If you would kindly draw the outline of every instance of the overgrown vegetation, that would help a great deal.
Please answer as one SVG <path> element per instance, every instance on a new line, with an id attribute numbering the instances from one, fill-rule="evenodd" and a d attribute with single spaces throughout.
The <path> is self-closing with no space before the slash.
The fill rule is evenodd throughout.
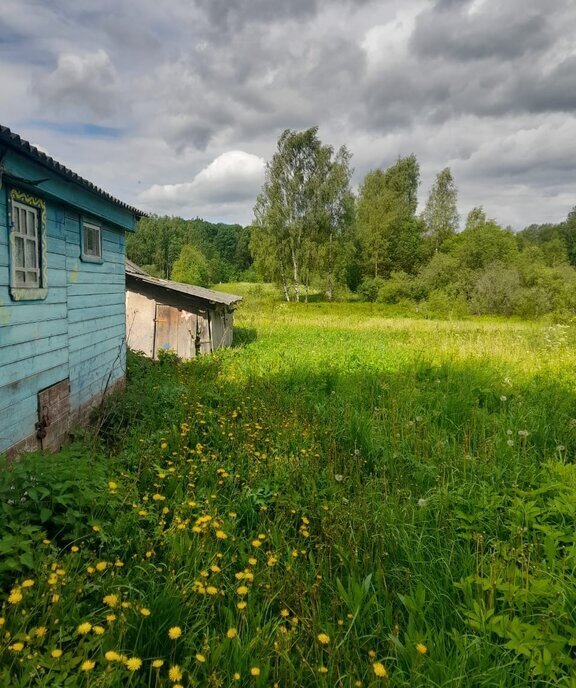
<path id="1" fill-rule="evenodd" d="M 56 456 L 30 456 L 0 472 L 2 570 L 0 685 L 13 686 L 334 686 L 575 686 L 576 571 L 576 414 L 574 326 L 481 321 L 449 322 L 382 318 L 377 304 L 284 304 L 273 301 L 263 288 L 246 302 L 237 320 L 238 347 L 182 364 L 168 354 L 157 363 L 130 356 L 127 394 L 111 399 L 100 421 L 100 443 L 78 442 Z"/>

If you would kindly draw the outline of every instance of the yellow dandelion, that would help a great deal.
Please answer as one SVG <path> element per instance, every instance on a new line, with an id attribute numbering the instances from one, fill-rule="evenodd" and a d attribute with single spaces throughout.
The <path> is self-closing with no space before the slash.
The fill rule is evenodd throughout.
<path id="1" fill-rule="evenodd" d="M 227 638 L 232 639 L 236 637 L 237 637 L 237 629 L 235 628 L 229 628 L 226 634 Z"/>
<path id="2" fill-rule="evenodd" d="M 384 678 L 388 678 L 388 673 L 384 665 L 380 662 L 376 662 L 372 665 L 374 673 L 377 677 Z"/>
<path id="3" fill-rule="evenodd" d="M 259 540 L 253 540 L 252 543 L 251 543 L 254 548 L 259 548 L 262 546 L 262 542 Z"/>
<path id="4" fill-rule="evenodd" d="M 328 669 L 326 667 L 322 666 L 321 666 L 319 667 L 318 668 L 318 672 L 322 674 L 324 674 L 328 673 Z"/>
<path id="5" fill-rule="evenodd" d="M 84 622 L 78 626 L 77 629 L 77 633 L 80 635 L 84 635 L 88 633 L 89 633 L 92 628 L 92 624 L 89 622 Z"/>
<path id="6" fill-rule="evenodd" d="M 175 627 L 171 627 L 168 632 L 168 635 L 171 640 L 175 640 L 181 637 L 182 633 L 182 631 L 180 627 L 176 626 Z"/>
<path id="7" fill-rule="evenodd" d="M 118 617 L 114 614 L 109 614 L 105 616 L 107 622 L 110 623 L 114 622 L 117 618 Z"/>
<path id="8" fill-rule="evenodd" d="M 104 561 L 100 561 L 102 562 L 98 562 L 95 567 L 97 571 L 101 572 L 105 570 L 106 570 L 107 566 L 108 566 L 108 562 Z"/>
<path id="9" fill-rule="evenodd" d="M 324 633 L 320 633 L 317 637 L 318 641 L 322 644 L 325 645 L 329 644 L 330 640 L 330 638 L 328 634 Z"/>
<path id="10" fill-rule="evenodd" d="M 209 595 L 214 595 L 218 594 L 218 588 L 217 588 L 214 586 L 207 586 L 206 589 L 206 593 Z"/>
<path id="11" fill-rule="evenodd" d="M 241 585 L 243 586 L 239 586 L 236 591 L 238 595 L 243 596 L 247 594 L 248 594 L 249 590 L 247 586 Z"/>
<path id="12" fill-rule="evenodd" d="M 121 661 L 122 657 L 120 654 L 115 651 L 110 650 L 105 653 L 105 659 L 108 661 Z"/>
<path id="13" fill-rule="evenodd" d="M 116 607 L 118 604 L 119 600 L 118 596 L 114 594 L 110 594 L 103 597 L 103 603 L 108 606 L 112 608 Z"/>
<path id="14" fill-rule="evenodd" d="M 253 566 L 255 566 L 256 565 L 258 560 L 254 557 L 250 557 L 248 560 L 248 563 Z"/>
<path id="15" fill-rule="evenodd" d="M 241 676 L 239 672 L 235 672 L 233 676 L 233 678 L 235 681 L 239 681 L 241 677 Z"/>
<path id="16" fill-rule="evenodd" d="M 280 616 L 284 618 L 285 618 L 289 617 L 290 613 L 288 609 L 285 608 L 280 611 Z"/>
<path id="17" fill-rule="evenodd" d="M 21 591 L 18 589 L 13 589 L 10 594 L 8 598 L 8 602 L 11 604 L 15 605 L 22 601 L 23 597 Z"/>
<path id="18" fill-rule="evenodd" d="M 162 667 L 164 664 L 164 660 L 160 659 L 157 659 L 152 661 L 152 667 L 157 669 Z"/>
<path id="19" fill-rule="evenodd" d="M 57 659 L 58 659 L 62 656 L 63 652 L 61 649 L 55 648 L 57 649 L 52 650 L 51 654 L 52 658 Z"/>
<path id="20" fill-rule="evenodd" d="M 21 652 L 24 648 L 24 643 L 20 642 L 16 642 L 9 646 L 9 649 L 15 652 Z"/>
<path id="21" fill-rule="evenodd" d="M 169 679 L 174 682 L 179 681 L 182 679 L 183 675 L 180 666 L 176 665 L 172 665 L 174 666 L 171 666 L 168 673 L 169 675 Z"/>
<path id="22" fill-rule="evenodd" d="M 165 496 L 158 493 L 157 493 L 152 496 L 153 501 L 163 501 L 167 498 Z"/>
<path id="23" fill-rule="evenodd" d="M 244 610 L 247 606 L 247 602 L 245 601 L 241 601 L 237 603 L 237 608 L 240 610 Z"/>
<path id="24" fill-rule="evenodd" d="M 118 487 L 117 483 L 113 481 L 109 481 L 108 484 L 108 488 L 111 490 L 116 490 Z"/>
<path id="25" fill-rule="evenodd" d="M 133 672 L 138 670 L 141 668 L 142 664 L 142 660 L 139 658 L 133 657 L 133 658 L 126 659 L 125 664 L 128 669 L 128 670 Z"/>
<path id="26" fill-rule="evenodd" d="M 93 633 L 97 635 L 102 635 L 105 633 L 105 629 L 104 627 L 99 625 L 95 625 L 92 629 Z"/>
<path id="27" fill-rule="evenodd" d="M 87 672 L 93 670 L 95 666 L 95 662 L 90 660 L 87 660 L 82 663 L 81 667 L 80 667 L 82 671 Z"/>
<path id="28" fill-rule="evenodd" d="M 92 528 L 93 531 L 97 533 L 100 532 L 101 529 L 100 526 L 96 525 L 93 525 Z"/>
<path id="29" fill-rule="evenodd" d="M 200 663 L 204 663 L 206 660 L 205 656 L 203 654 L 199 653 L 198 652 L 195 656 L 196 660 Z"/>
<path id="30" fill-rule="evenodd" d="M 4 617 L 0 617 L 0 627 L 4 626 L 5 622 L 5 618 Z"/>
<path id="31" fill-rule="evenodd" d="M 22 582 L 22 588 L 27 588 L 32 587 L 35 583 L 35 581 L 31 579 L 27 579 Z"/>
<path id="32" fill-rule="evenodd" d="M 54 604 L 58 603 L 60 599 L 60 595 L 58 594 L 53 594 L 51 600 L 53 604 Z"/>
<path id="33" fill-rule="evenodd" d="M 141 608 L 140 610 L 140 614 L 145 617 L 147 617 L 151 615 L 151 611 L 147 608 Z"/>
<path id="34" fill-rule="evenodd" d="M 261 671 L 259 667 L 253 667 L 250 669 L 250 673 L 251 675 L 256 677 L 260 675 Z"/>
<path id="35" fill-rule="evenodd" d="M 76 553 L 79 552 L 79 547 L 75 545 L 71 547 L 71 551 L 72 553 Z"/>

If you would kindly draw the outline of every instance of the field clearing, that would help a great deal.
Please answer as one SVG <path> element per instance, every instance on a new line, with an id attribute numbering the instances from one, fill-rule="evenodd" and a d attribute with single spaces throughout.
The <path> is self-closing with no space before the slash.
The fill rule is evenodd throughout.
<path id="1" fill-rule="evenodd" d="M 213 356 L 178 364 L 169 357 L 157 364 L 133 357 L 127 394 L 110 404 L 101 420 L 101 446 L 86 438 L 49 460 L 32 457 L 1 479 L 5 526 L 0 541 L 13 566 L 0 568 L 4 593 L 0 615 L 5 635 L 0 651 L 0 684 L 14 686 L 371 686 L 576 686 L 576 468 L 576 350 L 573 326 L 489 320 L 441 321 L 394 317 L 372 304 L 282 304 L 271 293 L 248 291 L 236 318 L 236 346 Z M 20 542 L 9 541 L 10 523 Z"/>

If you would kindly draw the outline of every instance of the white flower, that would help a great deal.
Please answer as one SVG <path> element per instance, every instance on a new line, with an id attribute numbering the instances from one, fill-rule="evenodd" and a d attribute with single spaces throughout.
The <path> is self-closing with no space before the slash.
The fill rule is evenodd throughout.
<path id="1" fill-rule="evenodd" d="M 505 395 L 502 395 L 500 398 L 501 401 L 504 402 L 508 399 L 507 398 Z"/>
<path id="2" fill-rule="evenodd" d="M 336 474 L 335 473 L 334 478 L 337 482 L 341 482 L 343 480 L 344 476 L 341 474 Z"/>
<path id="3" fill-rule="evenodd" d="M 427 505 L 428 500 L 424 498 L 420 498 L 417 503 L 417 504 L 419 507 L 423 507 Z"/>
<path id="4" fill-rule="evenodd" d="M 507 445 L 511 447 L 514 446 L 514 441 L 510 439 L 507 441 Z"/>

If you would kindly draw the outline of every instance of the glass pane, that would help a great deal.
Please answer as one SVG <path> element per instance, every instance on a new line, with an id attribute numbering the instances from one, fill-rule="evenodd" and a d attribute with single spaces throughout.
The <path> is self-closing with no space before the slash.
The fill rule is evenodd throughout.
<path id="1" fill-rule="evenodd" d="M 28 235 L 36 237 L 36 211 L 27 211 L 27 231 Z"/>
<path id="2" fill-rule="evenodd" d="M 33 286 L 37 287 L 38 285 L 38 276 L 37 271 L 27 271 L 26 274 L 26 282 L 27 286 Z"/>
<path id="3" fill-rule="evenodd" d="M 32 239 L 26 239 L 26 268 L 37 268 L 37 242 Z"/>
<path id="4" fill-rule="evenodd" d="M 20 208 L 16 207 L 14 212 L 13 214 L 14 228 L 16 232 L 21 232 L 22 230 L 22 212 Z"/>
<path id="5" fill-rule="evenodd" d="M 16 236 L 15 239 L 15 249 L 14 264 L 16 268 L 21 268 L 25 267 L 24 246 L 24 239 L 20 237 Z"/>
<path id="6" fill-rule="evenodd" d="M 26 274 L 25 272 L 20 270 L 16 270 L 15 273 L 15 283 L 20 286 L 25 284 L 26 282 Z"/>

